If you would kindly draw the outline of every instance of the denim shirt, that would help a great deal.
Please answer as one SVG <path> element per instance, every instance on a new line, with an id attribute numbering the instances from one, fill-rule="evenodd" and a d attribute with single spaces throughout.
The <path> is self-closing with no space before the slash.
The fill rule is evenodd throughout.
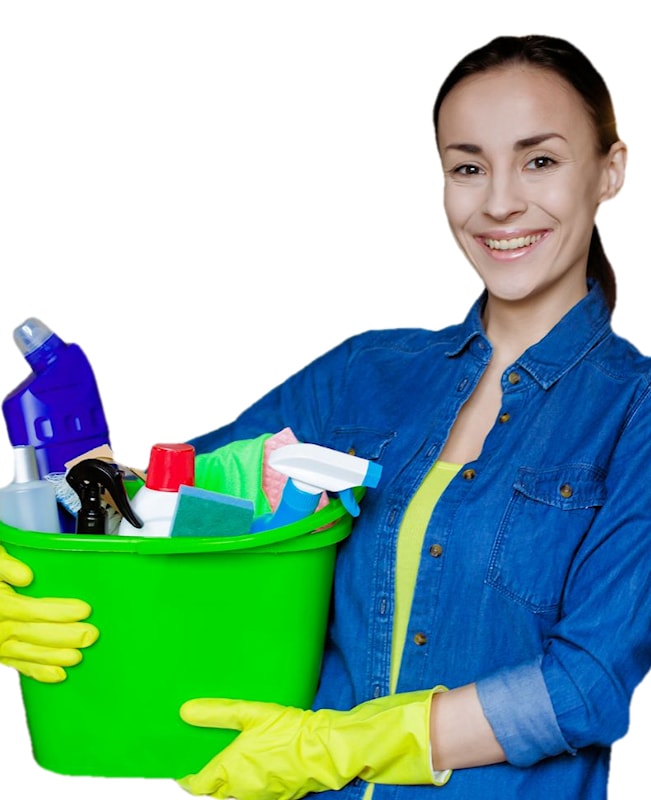
<path id="1" fill-rule="evenodd" d="M 502 406 L 477 460 L 464 465 L 439 500 L 426 530 L 397 690 L 401 692 L 444 684 L 451 688 L 476 681 L 483 710 L 507 756 L 507 763 L 455 771 L 445 787 L 375 786 L 374 798 L 519 799 L 605 798 L 610 745 L 627 731 L 630 696 L 651 665 L 651 361 L 611 330 L 609 313 L 599 286 L 592 285 L 588 294 L 542 339 L 502 373 Z M 436 332 L 418 329 L 368 331 L 347 340 L 288 379 L 226 427 L 192 440 L 198 452 L 207 452 L 230 441 L 290 427 L 301 441 L 314 442 L 378 461 L 383 468 L 380 486 L 367 492 L 351 535 L 338 547 L 332 613 L 315 707 L 346 708 L 389 692 L 396 544 L 404 509 L 438 455 L 464 402 L 471 396 L 492 355 L 482 324 L 480 297 L 462 324 Z M 319 794 L 318 798 L 361 798 L 366 786 L 358 779 L 339 792 Z"/>

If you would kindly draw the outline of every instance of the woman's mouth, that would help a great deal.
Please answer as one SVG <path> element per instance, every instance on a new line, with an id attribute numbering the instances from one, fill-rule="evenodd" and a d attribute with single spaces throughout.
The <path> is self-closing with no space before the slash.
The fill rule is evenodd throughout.
<path id="1" fill-rule="evenodd" d="M 536 243 L 542 238 L 543 233 L 532 235 L 514 238 L 503 238 L 499 239 L 487 238 L 483 239 L 484 245 L 492 250 L 514 250 L 528 247 Z"/>
<path id="2" fill-rule="evenodd" d="M 526 255 L 534 249 L 543 240 L 547 237 L 549 231 L 538 231 L 540 232 L 517 236 L 501 236 L 497 237 L 483 236 L 476 237 L 477 241 L 488 251 L 493 259 L 504 261 L 516 259 Z"/>

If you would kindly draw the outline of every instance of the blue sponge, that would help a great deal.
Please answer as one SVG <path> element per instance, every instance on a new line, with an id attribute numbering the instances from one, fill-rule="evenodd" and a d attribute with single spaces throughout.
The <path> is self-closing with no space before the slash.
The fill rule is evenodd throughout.
<path id="1" fill-rule="evenodd" d="M 177 504 L 170 532 L 171 537 L 215 537 L 239 535 L 249 533 L 254 515 L 254 505 L 252 501 L 192 486 L 182 485 L 179 488 Z"/>

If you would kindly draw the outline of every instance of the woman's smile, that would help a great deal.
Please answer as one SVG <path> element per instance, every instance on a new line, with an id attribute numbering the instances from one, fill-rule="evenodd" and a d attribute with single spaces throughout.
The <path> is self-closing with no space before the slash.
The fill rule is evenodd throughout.
<path id="1" fill-rule="evenodd" d="M 539 231 L 534 233 L 522 233 L 481 235 L 474 238 L 482 247 L 490 252 L 491 257 L 499 261 L 518 259 L 531 253 L 541 241 L 547 238 L 549 231 Z"/>

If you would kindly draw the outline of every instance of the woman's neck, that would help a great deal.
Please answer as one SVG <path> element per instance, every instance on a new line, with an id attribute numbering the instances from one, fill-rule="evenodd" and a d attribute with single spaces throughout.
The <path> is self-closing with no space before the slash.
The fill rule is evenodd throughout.
<path id="1" fill-rule="evenodd" d="M 564 297 L 561 302 L 545 302 L 540 298 L 527 298 L 514 302 L 489 295 L 482 316 L 486 334 L 493 347 L 495 355 L 499 354 L 499 359 L 503 364 L 513 363 L 523 352 L 546 336 L 572 307 L 587 294 L 587 288 L 582 294 L 578 292 Z"/>

